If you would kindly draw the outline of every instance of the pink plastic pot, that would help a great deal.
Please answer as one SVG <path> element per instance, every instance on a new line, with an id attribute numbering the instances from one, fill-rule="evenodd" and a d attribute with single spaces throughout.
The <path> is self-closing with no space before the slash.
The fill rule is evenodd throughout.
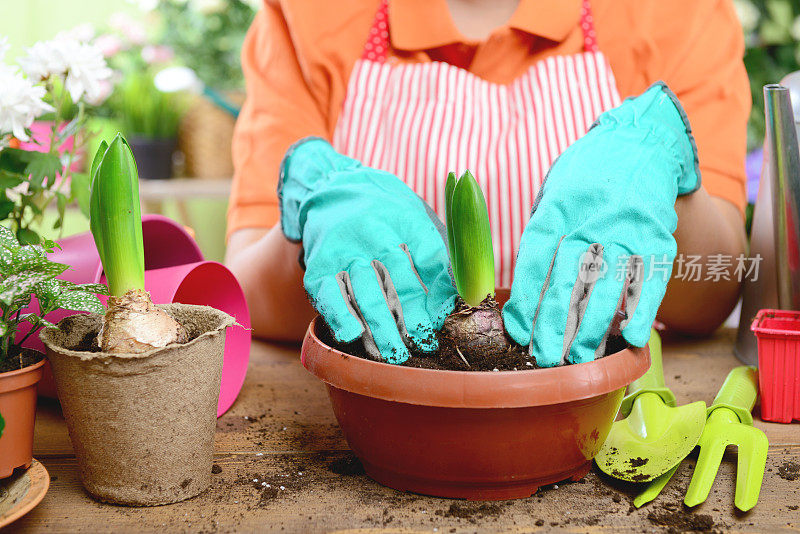
<path id="1" fill-rule="evenodd" d="M 790 423 L 794 420 L 800 420 L 800 312 L 768 309 L 761 309 L 750 327 L 757 337 L 759 367 L 758 371 L 761 402 L 761 416 L 763 420 L 781 423 Z"/>
<path id="2" fill-rule="evenodd" d="M 142 219 L 145 256 L 145 286 L 156 304 L 177 303 L 208 305 L 232 315 L 240 326 L 229 327 L 226 337 L 223 372 L 218 411 L 220 416 L 233 404 L 243 384 L 248 364 L 251 338 L 249 313 L 242 289 L 233 275 L 225 266 L 216 262 L 204 261 L 202 253 L 194 240 L 183 227 L 167 217 L 159 215 L 144 215 Z M 90 283 L 105 282 L 101 263 L 91 234 L 87 232 L 58 241 L 62 248 L 50 256 L 53 260 L 73 266 L 60 277 L 76 283 Z M 43 396 L 56 397 L 56 389 L 48 363 L 38 390 Z M 74 311 L 58 310 L 47 317 L 54 324 Z M 44 352 L 41 341 L 33 335 L 24 345 Z"/>
<path id="3" fill-rule="evenodd" d="M 50 138 L 53 125 L 53 121 L 36 121 L 30 126 L 31 136 L 31 141 L 25 142 L 20 142 L 19 148 L 29 151 L 46 152 L 50 151 Z M 69 136 L 65 140 L 58 148 L 58 152 L 62 155 L 72 150 L 75 143 L 75 136 Z M 70 171 L 75 172 L 79 171 L 83 164 L 83 153 L 81 152 L 74 155 L 72 163 L 70 167 Z M 66 127 L 66 123 L 59 125 L 59 131 L 61 131 Z"/>
<path id="4" fill-rule="evenodd" d="M 177 303 L 203 305 L 209 306 L 225 312 L 234 317 L 238 324 L 228 328 L 226 334 L 223 366 L 217 415 L 221 416 L 232 406 L 244 382 L 248 366 L 251 341 L 250 316 L 243 292 L 238 282 L 230 270 L 220 263 L 207 261 L 145 271 L 145 285 L 155 303 Z"/>

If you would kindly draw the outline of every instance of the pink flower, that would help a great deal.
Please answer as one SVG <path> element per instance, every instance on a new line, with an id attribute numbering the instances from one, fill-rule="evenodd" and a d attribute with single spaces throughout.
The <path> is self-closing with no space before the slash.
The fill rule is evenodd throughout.
<path id="1" fill-rule="evenodd" d="M 146 31 L 144 25 L 138 20 L 123 12 L 119 12 L 112 15 L 109 19 L 109 25 L 114 29 L 119 32 L 129 41 L 135 45 L 141 45 L 145 43 L 146 39 Z"/>
<path id="2" fill-rule="evenodd" d="M 124 45 L 122 41 L 118 36 L 111 34 L 106 34 L 98 36 L 94 41 L 94 44 L 106 58 L 113 56 L 123 50 Z"/>
<path id="3" fill-rule="evenodd" d="M 148 64 L 161 63 L 165 63 L 173 59 L 174 53 L 170 47 L 162 45 L 147 45 L 143 47 L 141 54 L 143 60 Z"/>

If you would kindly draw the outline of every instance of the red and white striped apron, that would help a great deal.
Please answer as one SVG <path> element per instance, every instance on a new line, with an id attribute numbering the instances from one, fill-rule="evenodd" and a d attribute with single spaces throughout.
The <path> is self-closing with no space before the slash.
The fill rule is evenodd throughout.
<path id="1" fill-rule="evenodd" d="M 337 150 L 368 165 L 397 175 L 434 208 L 440 218 L 444 219 L 444 187 L 449 170 L 460 174 L 468 168 L 479 182 L 486 196 L 493 240 L 497 285 L 510 287 L 517 249 L 535 197 L 546 173 L 557 156 L 587 131 L 599 114 L 619 104 L 620 99 L 608 61 L 598 48 L 588 0 L 583 1 L 581 20 L 585 48 L 583 53 L 547 58 L 530 67 L 527 72 L 507 85 L 490 83 L 461 68 L 442 62 L 391 64 L 386 61 L 389 49 L 388 3 L 384 0 L 377 13 L 361 58 L 356 62 L 350 78 L 342 112 L 335 129 L 333 143 Z"/>

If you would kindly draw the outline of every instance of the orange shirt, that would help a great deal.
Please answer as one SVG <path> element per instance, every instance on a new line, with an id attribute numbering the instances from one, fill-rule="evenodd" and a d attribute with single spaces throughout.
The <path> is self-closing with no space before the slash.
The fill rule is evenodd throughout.
<path id="1" fill-rule="evenodd" d="M 279 219 L 277 184 L 281 159 L 291 143 L 311 134 L 331 139 L 345 96 L 349 75 L 362 50 L 380 0 L 268 0 L 256 17 L 244 43 L 242 59 L 248 94 L 236 127 L 233 143 L 235 173 L 228 217 L 228 233 L 247 227 L 272 227 Z M 622 98 L 639 94 L 656 80 L 664 80 L 680 99 L 688 115 L 698 147 L 703 185 L 711 195 L 724 198 L 743 210 L 746 202 L 745 177 L 746 124 L 751 105 L 747 75 L 743 63 L 743 33 L 730 0 L 591 0 L 599 48 L 609 59 Z M 466 40 L 454 25 L 445 0 L 389 0 L 389 20 L 392 61 L 409 62 L 447 61 L 493 83 L 508 83 L 538 61 L 552 55 L 577 54 L 584 49 L 579 21 L 581 0 L 522 0 L 510 20 L 481 42 Z"/>

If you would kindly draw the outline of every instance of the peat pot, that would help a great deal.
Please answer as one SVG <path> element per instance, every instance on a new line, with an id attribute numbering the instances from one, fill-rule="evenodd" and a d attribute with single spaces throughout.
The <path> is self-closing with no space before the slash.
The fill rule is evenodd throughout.
<path id="1" fill-rule="evenodd" d="M 94 340 L 101 325 L 102 316 L 91 314 L 75 315 L 62 319 L 56 328 L 45 329 L 40 336 L 45 345 L 84 486 L 98 500 L 128 505 L 157 505 L 181 501 L 201 493 L 210 486 L 214 436 L 225 340 L 225 329 L 233 323 L 233 317 L 210 307 L 184 304 L 169 304 L 159 306 L 185 327 L 191 340 L 184 344 L 173 344 L 141 354 L 114 354 L 87 351 L 87 340 Z"/>
<path id="2" fill-rule="evenodd" d="M 541 486 L 568 479 L 578 480 L 588 472 L 615 419 L 626 385 L 644 374 L 650 363 L 648 348 L 629 348 L 592 362 L 553 368 L 499 372 L 445 371 L 406 367 L 376 362 L 340 352 L 320 341 L 319 332 L 326 327 L 319 317 L 311 323 L 302 347 L 302 364 L 326 384 L 335 416 L 350 447 L 362 462 L 367 474 L 378 482 L 395 489 L 436 496 L 477 500 L 499 500 L 529 497 Z"/>
<path id="3" fill-rule="evenodd" d="M 42 359 L 36 363 L 18 370 L 0 373 L 0 414 L 4 418 L 5 425 L 0 438 L 0 479 L 10 476 L 16 468 L 27 468 L 31 466 L 37 393 L 37 384 L 42 376 L 42 370 L 45 360 Z"/>

